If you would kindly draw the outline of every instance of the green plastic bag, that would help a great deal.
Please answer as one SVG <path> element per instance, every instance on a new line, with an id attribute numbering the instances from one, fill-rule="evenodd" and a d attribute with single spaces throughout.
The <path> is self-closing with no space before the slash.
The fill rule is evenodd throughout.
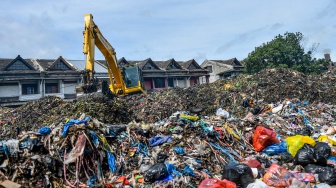
<path id="1" fill-rule="evenodd" d="M 286 138 L 287 145 L 287 149 L 290 154 L 294 157 L 299 149 L 301 149 L 305 143 L 314 146 L 316 145 L 316 143 L 314 139 L 308 136 L 296 135 L 294 136 L 293 136 Z"/>

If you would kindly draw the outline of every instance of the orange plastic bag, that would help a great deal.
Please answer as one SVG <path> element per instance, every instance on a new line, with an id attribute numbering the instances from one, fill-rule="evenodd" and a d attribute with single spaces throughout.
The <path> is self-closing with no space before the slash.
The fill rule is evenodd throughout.
<path id="1" fill-rule="evenodd" d="M 261 151 L 266 147 L 272 144 L 280 142 L 276 137 L 276 133 L 272 130 L 261 126 L 258 126 L 255 131 L 254 134 L 253 141 L 253 145 L 256 151 L 260 152 Z"/>
<path id="2" fill-rule="evenodd" d="M 237 187 L 235 183 L 227 180 L 226 179 L 222 180 L 214 178 L 210 179 L 204 179 L 198 187 L 199 188 L 235 188 Z"/>
<path id="3" fill-rule="evenodd" d="M 270 186 L 278 188 L 287 187 L 291 185 L 291 180 L 295 176 L 283 167 L 279 166 L 280 165 L 273 163 L 275 164 L 272 164 L 265 174 L 263 178 L 263 181 L 269 186 Z"/>

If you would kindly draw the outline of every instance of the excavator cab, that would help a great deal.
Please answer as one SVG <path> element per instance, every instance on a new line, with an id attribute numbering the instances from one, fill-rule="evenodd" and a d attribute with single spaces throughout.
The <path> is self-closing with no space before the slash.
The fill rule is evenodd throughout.
<path id="1" fill-rule="evenodd" d="M 139 72 L 138 67 L 134 66 L 131 66 L 127 67 L 123 67 L 122 70 L 122 75 L 124 82 L 126 86 L 126 88 L 137 87 L 139 83 Z"/>
<path id="2" fill-rule="evenodd" d="M 126 90 L 126 91 L 130 91 L 130 93 L 137 93 L 136 90 L 140 92 L 145 92 L 145 86 L 143 78 L 141 69 L 137 66 L 125 66 L 127 67 L 122 67 L 121 70 L 122 78 L 125 84 Z"/>

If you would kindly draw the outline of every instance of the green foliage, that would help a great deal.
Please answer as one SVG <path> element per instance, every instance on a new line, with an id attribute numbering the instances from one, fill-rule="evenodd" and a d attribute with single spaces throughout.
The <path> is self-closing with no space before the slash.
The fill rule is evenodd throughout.
<path id="1" fill-rule="evenodd" d="M 299 32 L 293 33 L 286 32 L 283 36 L 281 35 L 276 36 L 272 41 L 263 44 L 250 53 L 247 58 L 243 60 L 245 67 L 245 72 L 250 73 L 255 73 L 265 68 L 291 68 L 304 73 L 314 73 L 318 74 L 327 69 L 326 63 L 324 59 L 318 60 L 312 58 L 312 51 L 305 52 L 304 48 L 300 44 L 304 42 L 304 38 L 303 34 Z"/>

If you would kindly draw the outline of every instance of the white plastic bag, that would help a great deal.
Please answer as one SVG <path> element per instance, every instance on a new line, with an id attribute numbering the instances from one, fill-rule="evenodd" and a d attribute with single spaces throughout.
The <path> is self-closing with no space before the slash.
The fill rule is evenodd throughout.
<path id="1" fill-rule="evenodd" d="M 221 109 L 223 108 L 219 108 L 218 110 L 217 108 L 216 115 L 216 116 L 220 116 L 225 118 L 229 118 L 230 116 L 229 112 L 226 112 L 228 111 Z"/>
<path id="2" fill-rule="evenodd" d="M 251 183 L 246 187 L 249 188 L 268 188 L 268 186 L 262 181 L 258 179 L 257 179 L 252 183 Z"/>

